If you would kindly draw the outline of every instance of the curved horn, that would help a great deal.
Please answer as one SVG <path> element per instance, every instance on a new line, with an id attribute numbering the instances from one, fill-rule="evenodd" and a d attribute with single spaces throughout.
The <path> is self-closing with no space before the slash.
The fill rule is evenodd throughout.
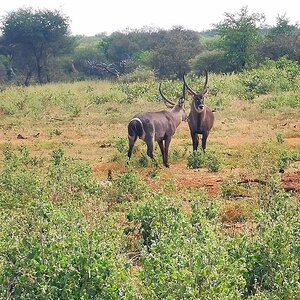
<path id="1" fill-rule="evenodd" d="M 201 92 L 202 95 L 206 93 L 208 89 L 207 85 L 208 81 L 208 73 L 206 69 L 205 70 L 205 82 L 202 93 Z"/>
<path id="2" fill-rule="evenodd" d="M 186 84 L 183 82 L 182 96 L 182 99 L 185 100 L 186 90 Z"/>
<path id="3" fill-rule="evenodd" d="M 192 90 L 188 85 L 185 80 L 185 76 L 183 73 L 183 79 L 184 85 L 189 92 L 195 96 L 197 93 Z"/>
<path id="4" fill-rule="evenodd" d="M 164 101 L 165 102 L 166 102 L 173 106 L 176 104 L 166 98 L 164 94 L 162 93 L 161 86 L 161 82 L 159 85 L 159 90 L 160 94 L 162 97 Z"/>

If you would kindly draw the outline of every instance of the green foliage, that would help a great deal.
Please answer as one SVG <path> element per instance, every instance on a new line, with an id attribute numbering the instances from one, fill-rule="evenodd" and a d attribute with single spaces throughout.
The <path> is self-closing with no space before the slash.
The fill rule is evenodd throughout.
<path id="1" fill-rule="evenodd" d="M 145 196 L 149 193 L 147 186 L 140 180 L 136 173 L 130 171 L 127 172 L 119 175 L 113 180 L 112 184 L 108 190 L 107 201 L 114 203 L 114 202 L 121 203 L 126 202 L 139 201 L 143 200 Z"/>
<path id="2" fill-rule="evenodd" d="M 155 70 L 160 78 L 181 78 L 183 74 L 188 72 L 189 68 L 188 61 L 201 51 L 203 47 L 199 41 L 199 38 L 196 32 L 179 27 L 175 27 L 168 31 L 163 30 L 159 32 L 155 35 L 156 40 L 154 45 L 150 64 L 151 68 Z"/>
<path id="3" fill-rule="evenodd" d="M 250 294 L 258 294 L 266 292 L 269 294 L 268 299 L 291 299 L 295 298 L 299 291 L 299 253 L 297 252 L 299 249 L 299 207 L 295 207 L 294 201 L 286 194 L 280 191 L 273 196 L 267 211 L 261 211 L 258 217 L 258 223 L 257 232 L 252 240 L 248 245 L 246 251 L 252 254 L 247 257 L 248 272 L 247 289 Z"/>
<path id="4" fill-rule="evenodd" d="M 156 82 L 152 81 L 146 81 L 144 82 L 143 82 L 122 83 L 118 85 L 118 89 L 122 92 L 126 94 L 126 99 L 122 102 L 128 103 L 132 103 L 136 102 L 139 98 L 142 98 L 152 102 L 154 102 L 158 100 L 158 86 Z"/>
<path id="5" fill-rule="evenodd" d="M 288 94 L 284 93 L 280 93 L 273 95 L 269 96 L 260 103 L 260 107 L 264 110 L 275 109 L 283 109 L 287 107 L 295 108 L 299 108 L 300 106 L 300 97 L 297 91 L 294 93 L 290 93 Z"/>
<path id="6" fill-rule="evenodd" d="M 11 210 L 0 211 L 0 217 L 1 227 L 0 254 L 3 259 L 0 268 L 0 292 L 1 298 L 9 297 L 15 299 L 87 299 L 91 298 L 108 299 L 118 299 L 120 295 L 132 296 L 132 286 L 129 280 L 128 271 L 125 266 L 126 259 L 119 252 L 120 235 L 115 231 L 99 225 L 91 228 L 89 224 L 76 209 L 69 207 L 62 209 L 56 207 L 49 201 L 42 199 L 29 202 L 28 210 L 20 212 Z"/>
<path id="7" fill-rule="evenodd" d="M 245 282 L 242 275 L 245 270 L 243 260 L 236 261 L 231 258 L 224 243 L 220 243 L 218 235 L 214 231 L 214 225 L 206 218 L 207 212 L 200 199 L 192 205 L 192 215 L 190 219 L 184 216 L 179 209 L 162 196 L 156 196 L 128 216 L 130 220 L 138 221 L 142 245 L 145 245 L 142 252 L 141 263 L 141 273 L 142 287 L 141 292 L 144 299 L 156 299 L 241 299 L 240 293 L 243 289 Z"/>
<path id="8" fill-rule="evenodd" d="M 187 166 L 190 168 L 194 169 L 206 167 L 212 172 L 218 172 L 222 163 L 222 160 L 217 152 L 209 150 L 204 153 L 202 150 L 199 150 L 190 154 L 187 159 Z"/>
<path id="9" fill-rule="evenodd" d="M 193 169 L 200 168 L 205 166 L 205 153 L 201 150 L 199 151 L 195 151 L 188 156 L 187 161 L 187 165 L 188 167 Z"/>
<path id="10" fill-rule="evenodd" d="M 4 156 L 4 164 L 1 171 L 0 178 L 0 200 L 1 198 L 0 207 L 16 208 L 26 206 L 30 199 L 38 199 L 43 197 L 43 189 L 39 171 L 40 165 L 44 163 L 36 157 L 30 157 L 27 147 L 19 147 L 19 154 L 13 151 L 10 145 L 6 145 L 3 150 Z"/>
<path id="11" fill-rule="evenodd" d="M 34 72 L 39 83 L 44 83 L 51 76 L 47 72 L 48 62 L 50 57 L 69 51 L 71 44 L 71 40 L 68 40 L 69 21 L 66 17 L 61 15 L 58 11 L 44 10 L 40 10 L 34 11 L 30 8 L 23 8 L 9 13 L 3 18 L 1 26 L 3 33 L 3 38 L 2 42 L 5 46 L 9 54 L 12 56 L 14 65 L 23 73 L 24 81 L 24 85 L 28 86 L 31 78 Z"/>
<path id="12" fill-rule="evenodd" d="M 218 49 L 215 49 L 211 50 L 203 51 L 190 61 L 192 71 L 196 74 L 200 75 L 201 74 L 202 74 L 205 69 L 210 71 L 211 72 L 224 72 L 229 71 L 224 51 Z"/>
<path id="13" fill-rule="evenodd" d="M 149 164 L 149 160 L 148 156 L 147 156 L 144 154 L 142 154 L 138 160 L 138 165 L 142 167 L 147 167 Z"/>
<path id="14" fill-rule="evenodd" d="M 115 102 L 120 103 L 125 102 L 127 101 L 123 99 L 125 98 L 126 100 L 126 95 L 121 91 L 116 88 L 112 88 L 107 91 L 105 91 L 100 94 L 96 94 L 92 92 L 89 94 L 90 102 L 99 105 L 110 102 Z"/>
<path id="15" fill-rule="evenodd" d="M 292 163 L 300 160 L 300 155 L 299 151 L 289 151 L 285 149 L 284 144 L 280 143 L 274 143 L 270 142 L 259 146 L 254 149 L 252 154 L 250 157 L 249 166 L 253 167 L 254 176 L 259 179 L 268 183 L 272 178 L 276 178 L 278 175 L 278 171 L 282 172 L 289 167 Z"/>
<path id="16" fill-rule="evenodd" d="M 51 183 L 48 187 L 49 194 L 49 198 L 56 201 L 67 202 L 69 198 L 69 194 L 73 195 L 72 201 L 83 201 L 86 197 L 95 195 L 99 194 L 99 185 L 97 181 L 93 177 L 92 170 L 90 166 L 84 162 L 74 160 L 70 158 L 65 158 L 62 149 L 58 149 L 53 151 L 51 160 L 52 164 L 49 166 L 47 175 Z"/>
<path id="17" fill-rule="evenodd" d="M 86 219 L 80 207 L 87 209 L 88 200 L 97 195 L 98 186 L 91 173 L 91 169 L 64 156 L 61 149 L 54 151 L 49 165 L 31 156 L 25 147 L 20 148 L 19 153 L 6 146 L 4 150 L 4 165 L 0 175 L 0 222 L 1 226 L 0 239 L 0 298 L 25 299 L 86 299 L 90 298 L 109 299 L 118 299 L 120 295 L 127 297 L 133 297 L 132 286 L 126 264 L 126 257 L 119 252 L 121 248 L 121 233 L 106 224 L 111 221 L 107 217 L 105 222 L 91 222 L 90 218 Z M 82 205 L 73 199 L 79 198 L 83 201 Z M 48 172 L 44 172 L 43 168 L 48 168 Z"/>
<path id="18" fill-rule="evenodd" d="M 233 71 L 239 71 L 243 69 L 247 66 L 251 66 L 255 60 L 252 49 L 257 43 L 259 39 L 259 32 L 257 24 L 264 20 L 264 15 L 260 14 L 253 14 L 249 15 L 247 7 L 243 7 L 237 14 L 225 13 L 226 17 L 224 21 L 220 22 L 216 27 L 221 38 L 220 44 L 220 48 L 224 50 L 226 59 L 228 60 L 228 67 Z"/>
<path id="19" fill-rule="evenodd" d="M 119 78 L 119 81 L 123 83 L 143 82 L 149 81 L 150 82 L 154 82 L 155 80 L 155 75 L 153 71 L 147 68 L 137 67 L 133 72 L 123 75 Z"/>
<path id="20" fill-rule="evenodd" d="M 222 162 L 222 160 L 219 155 L 216 151 L 207 151 L 206 154 L 206 165 L 208 169 L 212 172 L 218 172 L 221 166 Z"/>
<path id="21" fill-rule="evenodd" d="M 276 136 L 276 140 L 278 144 L 283 144 L 284 142 L 284 138 L 282 134 L 283 133 L 277 133 Z"/>
<path id="22" fill-rule="evenodd" d="M 46 89 L 41 86 L 34 86 L 26 88 L 24 87 L 13 87 L 5 89 L 1 94 L 0 103 L 0 108 L 6 116 L 30 116 L 37 120 L 41 119 L 46 114 L 52 109 L 59 110 L 73 117 L 79 116 L 86 102 L 88 102 L 88 95 L 78 93 L 74 90 L 70 91 L 70 85 L 60 84 L 59 89 L 53 85 L 48 85 Z"/>
<path id="23" fill-rule="evenodd" d="M 185 159 L 187 155 L 188 149 L 188 147 L 184 147 L 183 149 L 177 148 L 173 149 L 169 154 L 169 156 L 170 160 L 174 161 L 178 161 L 182 159 Z"/>
<path id="24" fill-rule="evenodd" d="M 52 137 L 53 136 L 59 136 L 63 133 L 62 132 L 61 130 L 57 128 L 53 128 L 50 132 L 50 136 Z"/>
<path id="25" fill-rule="evenodd" d="M 267 58 L 271 59 L 276 60 L 284 56 L 288 56 L 291 59 L 299 60 L 299 40 L 298 35 L 299 27 L 297 24 L 291 25 L 286 15 L 278 16 L 276 26 L 271 27 L 263 41 L 259 46 L 259 51 L 263 59 Z"/>
<path id="26" fill-rule="evenodd" d="M 144 245 L 140 262 L 140 276 L 141 284 L 139 294 L 145 299 L 152 299 L 154 292 L 157 298 L 193 299 L 197 298 L 208 299 L 244 299 L 245 295 L 248 299 L 256 299 L 261 295 L 268 295 L 268 299 L 292 299 L 297 295 L 299 286 L 299 241 L 297 233 L 299 228 L 299 212 L 291 198 L 284 194 L 276 194 L 267 211 L 261 211 L 256 220 L 259 226 L 253 236 L 242 235 L 234 238 L 223 237 L 217 233 L 215 225 L 216 207 L 206 205 L 211 201 L 202 194 L 192 204 L 191 218 L 187 218 L 179 209 L 167 199 L 161 196 L 155 196 L 128 214 L 129 221 L 137 224 L 141 237 L 141 245 Z M 1 294 L 7 293 L 4 287 L 10 286 L 11 296 L 17 297 L 21 294 L 25 300 L 34 296 L 41 298 L 46 293 L 48 299 L 72 297 L 95 297 L 117 299 L 120 294 L 133 297 L 137 294 L 133 289 L 124 259 L 119 253 L 120 237 L 116 231 L 97 226 L 91 228 L 73 208 L 59 209 L 47 201 L 30 204 L 27 215 L 19 215 L 10 210 L 1 215 L 1 222 L 6 221 L 2 228 L 2 238 L 0 243 L 6 243 L 11 231 L 14 238 L 10 238 L 9 246 L 1 249 L 1 254 L 7 257 L 1 269 Z"/>
<path id="27" fill-rule="evenodd" d="M 288 168 L 292 162 L 299 161 L 300 161 L 300 152 L 298 151 L 293 152 L 285 150 L 282 150 L 279 155 L 278 164 L 278 168 L 281 172 L 282 171 Z"/>
<path id="28" fill-rule="evenodd" d="M 238 180 L 234 178 L 235 179 L 229 179 L 224 181 L 221 185 L 221 196 L 225 198 L 230 199 L 237 198 L 241 196 L 249 195 L 249 191 L 245 185 L 240 184 Z"/>
<path id="29" fill-rule="evenodd" d="M 245 71 L 241 74 L 241 79 L 244 90 L 240 96 L 241 96 L 247 99 L 253 99 L 256 95 L 267 94 L 271 92 L 276 92 L 293 90 L 298 87 L 299 83 L 297 78 L 300 74 L 300 69 L 297 63 L 294 61 L 288 60 L 285 56 L 277 61 L 273 61 L 269 60 L 265 61 L 259 68 Z M 262 108 L 272 108 L 272 103 L 278 103 L 278 108 L 280 105 L 284 105 L 289 101 L 281 101 L 281 95 L 275 97 L 274 101 L 268 100 L 262 104 Z M 291 99 L 290 101 L 295 103 L 299 103 L 299 99 L 296 98 L 295 100 Z"/>
<path id="30" fill-rule="evenodd" d="M 127 152 L 128 148 L 128 142 L 126 138 L 121 137 L 117 137 L 115 142 L 115 146 L 117 150 L 120 154 L 124 154 L 124 156 Z"/>
<path id="31" fill-rule="evenodd" d="M 107 187 L 100 185 L 88 164 L 65 156 L 63 149 L 59 148 L 53 151 L 49 159 L 33 157 L 25 146 L 14 151 L 9 144 L 4 147 L 0 178 L 0 298 L 25 299 L 218 299 L 295 299 L 299 296 L 300 268 L 300 212 L 299 201 L 283 191 L 276 176 L 279 168 L 274 161 L 283 163 L 285 169 L 290 163 L 300 159 L 300 152 L 283 150 L 284 144 L 268 143 L 257 147 L 249 158 L 253 163 L 253 167 L 264 174 L 259 177 L 265 179 L 265 185 L 261 187 L 257 207 L 253 208 L 253 228 L 242 230 L 233 235 L 227 233 L 220 219 L 220 200 L 209 197 L 202 189 L 194 190 L 191 195 L 174 193 L 175 197 L 152 193 L 134 171 L 116 175 Z M 236 180 L 232 180 L 222 187 L 222 197 L 231 199 L 241 193 L 249 192 L 249 187 L 243 186 Z M 128 243 L 130 238 L 136 252 L 129 252 Z M 245 221 L 245 215 L 240 215 L 233 222 Z M 127 215 L 128 225 L 124 230 L 124 214 Z M 132 269 L 133 254 L 138 266 Z M 112 207 L 113 201 L 121 205 Z M 234 207 L 243 207 L 238 202 Z M 274 168 L 269 170 L 273 163 Z"/>

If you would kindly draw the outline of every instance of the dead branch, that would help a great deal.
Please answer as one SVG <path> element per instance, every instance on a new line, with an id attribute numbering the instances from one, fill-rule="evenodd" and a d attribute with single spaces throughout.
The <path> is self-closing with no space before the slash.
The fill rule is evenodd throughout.
<path id="1" fill-rule="evenodd" d="M 105 71 L 117 77 L 119 77 L 119 73 L 118 71 L 113 64 L 108 64 L 101 62 L 97 62 L 89 60 L 88 59 L 87 63 L 92 69 L 96 69 L 101 71 Z"/>

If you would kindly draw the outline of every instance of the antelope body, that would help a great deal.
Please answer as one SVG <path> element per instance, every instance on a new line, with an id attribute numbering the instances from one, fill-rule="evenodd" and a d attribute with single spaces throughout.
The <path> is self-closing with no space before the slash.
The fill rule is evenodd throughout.
<path id="1" fill-rule="evenodd" d="M 192 90 L 187 84 L 183 75 L 184 84 L 189 94 L 192 96 L 193 100 L 192 100 L 190 113 L 188 117 L 188 122 L 193 145 L 193 151 L 197 151 L 199 143 L 199 134 L 203 135 L 202 136 L 202 148 L 205 153 L 206 143 L 210 131 L 213 126 L 214 122 L 214 115 L 210 108 L 204 104 L 204 98 L 207 93 L 208 89 L 207 85 L 208 79 L 208 74 L 205 70 L 205 75 L 206 77 L 204 87 L 201 93 L 197 93 Z"/>
<path id="2" fill-rule="evenodd" d="M 157 164 L 153 155 L 155 141 L 157 142 L 160 148 L 163 160 L 163 164 L 167 167 L 169 167 L 168 158 L 169 144 L 170 146 L 171 139 L 180 123 L 187 118 L 184 110 L 185 92 L 185 88 L 183 85 L 183 94 L 176 104 L 165 97 L 161 90 L 161 84 L 159 87 L 159 91 L 166 105 L 170 109 L 169 111 L 149 112 L 140 113 L 134 116 L 134 118 L 128 123 L 128 139 L 129 143 L 128 156 L 128 161 L 132 154 L 133 147 L 138 137 L 147 143 L 147 155 L 152 159 L 157 167 Z"/>

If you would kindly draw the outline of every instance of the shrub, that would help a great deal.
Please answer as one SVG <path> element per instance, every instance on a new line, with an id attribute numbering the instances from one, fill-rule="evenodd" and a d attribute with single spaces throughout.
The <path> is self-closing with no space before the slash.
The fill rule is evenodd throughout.
<path id="1" fill-rule="evenodd" d="M 279 94 L 272 95 L 268 97 L 260 103 L 260 105 L 261 109 L 265 110 L 270 109 L 280 109 L 288 107 L 295 108 L 299 108 L 300 106 L 300 97 L 298 93 L 288 93 L 290 94 L 284 93 L 277 93 Z"/>
<path id="2" fill-rule="evenodd" d="M 143 200 L 145 196 L 148 192 L 148 188 L 138 177 L 136 173 L 131 171 L 118 175 L 113 181 L 108 193 L 107 198 L 108 201 L 116 202 L 120 203 L 128 201 L 139 201 Z"/>
<path id="3" fill-rule="evenodd" d="M 93 195 L 98 195 L 100 191 L 99 183 L 94 179 L 91 167 L 85 162 L 81 161 L 76 161 L 72 158 L 64 157 L 64 153 L 61 149 L 53 150 L 51 161 L 52 162 L 49 166 L 47 176 L 48 180 L 47 185 L 50 199 L 64 203 L 71 201 L 78 200 L 79 202 Z"/>
<path id="4" fill-rule="evenodd" d="M 245 282 L 242 275 L 245 270 L 243 262 L 232 259 L 226 249 L 226 243 L 220 243 L 219 237 L 213 229 L 214 225 L 206 217 L 206 208 L 199 201 L 192 206 L 192 215 L 190 219 L 183 215 L 179 209 L 162 196 L 157 196 L 147 202 L 130 215 L 129 219 L 139 221 L 142 240 L 144 246 L 140 262 L 141 266 L 141 292 L 142 298 L 152 299 L 154 293 L 158 299 L 240 299 Z"/>
<path id="5" fill-rule="evenodd" d="M 155 75 L 154 71 L 144 67 L 137 67 L 134 71 L 128 74 L 122 75 L 119 79 L 119 81 L 123 83 L 142 82 L 151 81 L 155 81 Z"/>
<path id="6" fill-rule="evenodd" d="M 261 210 L 257 215 L 257 231 L 246 249 L 248 254 L 246 260 L 248 272 L 247 277 L 247 291 L 249 295 L 265 293 L 270 296 L 266 299 L 293 299 L 298 297 L 299 289 L 299 252 L 299 235 L 294 234 L 299 232 L 299 206 L 295 207 L 295 203 L 291 197 L 280 190 L 272 198 L 269 206 L 267 210 Z"/>
<path id="7" fill-rule="evenodd" d="M 209 150 L 204 153 L 202 150 L 191 153 L 188 157 L 187 160 L 187 165 L 188 167 L 193 169 L 207 167 L 209 171 L 214 172 L 218 172 L 222 163 L 222 161 L 220 157 L 217 153 L 217 152 Z"/>
<path id="8" fill-rule="evenodd" d="M 213 172 L 218 172 L 220 168 L 222 162 L 220 156 L 214 151 L 207 151 L 206 154 L 206 165 L 209 170 Z"/>
<path id="9" fill-rule="evenodd" d="M 297 78 L 300 74 L 300 69 L 296 62 L 287 59 L 287 57 L 281 57 L 278 61 L 266 60 L 259 68 L 245 71 L 242 73 L 240 78 L 242 83 L 244 87 L 244 91 L 239 95 L 247 99 L 253 99 L 256 95 L 267 94 L 271 92 L 287 91 L 292 90 L 298 87 L 298 83 Z"/>
<path id="10" fill-rule="evenodd" d="M 188 156 L 187 161 L 187 165 L 188 167 L 193 169 L 200 168 L 205 166 L 205 155 L 203 151 L 201 150 L 199 151 L 195 151 Z"/>
<path id="11" fill-rule="evenodd" d="M 90 218 L 85 218 L 83 207 L 85 208 L 91 198 L 98 194 L 98 186 L 88 166 L 65 157 L 62 150 L 58 149 L 53 153 L 49 166 L 29 154 L 26 147 L 20 148 L 19 153 L 6 146 L 4 152 L 3 170 L 0 175 L 0 223 L 1 227 L 0 238 L 0 298 L 23 299 L 107 299 L 132 298 L 134 294 L 128 268 L 130 263 L 122 251 L 122 233 L 113 227 L 111 219 L 103 214 L 96 222 L 90 222 Z M 47 173 L 41 167 L 46 167 Z M 79 203 L 73 199 L 80 199 Z"/>
<path id="12" fill-rule="evenodd" d="M 117 299 L 123 295 L 132 296 L 132 286 L 129 279 L 129 274 L 126 268 L 126 258 L 120 252 L 120 236 L 113 230 L 100 226 L 90 228 L 88 223 L 83 219 L 78 210 L 67 206 L 64 210 L 55 207 L 45 199 L 31 202 L 26 211 L 19 212 L 14 210 L 0 212 L 1 233 L 0 248 L 0 255 L 3 259 L 0 266 L 0 297 L 4 299 L 8 296 L 13 299 L 86 299 L 90 298 L 109 299 Z"/>

